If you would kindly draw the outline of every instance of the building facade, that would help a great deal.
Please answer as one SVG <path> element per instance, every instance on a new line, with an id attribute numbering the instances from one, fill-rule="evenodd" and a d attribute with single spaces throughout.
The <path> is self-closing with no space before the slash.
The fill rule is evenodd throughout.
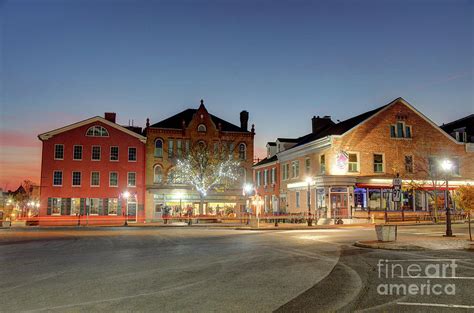
<path id="1" fill-rule="evenodd" d="M 242 194 L 242 186 L 247 181 L 252 182 L 253 145 L 255 133 L 253 125 L 251 130 L 248 129 L 248 112 L 244 111 L 240 113 L 240 127 L 219 118 L 209 113 L 202 100 L 198 109 L 188 109 L 164 120 L 150 125 L 148 120 L 145 131 L 147 139 L 146 152 L 146 204 L 147 210 L 146 221 L 160 221 L 164 214 L 177 215 L 182 215 L 192 211 L 194 215 L 200 214 L 199 209 L 200 198 L 198 193 L 190 186 L 179 184 L 174 180 L 173 173 L 176 161 L 186 155 L 194 145 L 200 144 L 204 145 L 216 155 L 230 156 L 239 161 L 242 167 L 242 180 L 236 183 L 234 188 L 217 191 L 213 190 L 205 198 L 203 215 L 222 215 L 232 212 L 239 213 L 245 211 L 245 200 Z"/>
<path id="2" fill-rule="evenodd" d="M 123 221 L 125 218 L 129 222 L 139 222 L 144 220 L 145 175 L 144 171 L 145 163 L 145 148 L 146 138 L 140 134 L 141 129 L 136 127 L 126 128 L 115 123 L 115 113 L 106 113 L 104 118 L 98 116 L 38 135 L 42 143 L 41 187 L 40 194 L 40 223 L 45 224 L 51 223 L 68 224 L 91 224 Z"/>
<path id="3" fill-rule="evenodd" d="M 474 114 L 470 114 L 470 115 L 448 123 L 441 125 L 440 127 L 458 141 L 468 143 L 474 143 Z"/>
<path id="4" fill-rule="evenodd" d="M 388 104 L 339 123 L 330 122 L 329 117 L 313 118 L 313 130 L 310 134 L 300 137 L 295 145 L 277 154 L 280 174 L 280 211 L 291 213 L 304 213 L 308 211 L 308 198 L 311 210 L 321 217 L 332 218 L 350 218 L 354 210 L 368 208 L 379 209 L 433 210 L 434 201 L 444 202 L 443 192 L 444 180 L 448 175 L 450 188 L 455 188 L 460 185 L 474 182 L 474 155 L 465 143 L 458 142 L 446 133 L 402 98 L 398 98 Z M 392 189 L 392 180 L 398 174 L 404 180 L 401 204 L 393 202 Z M 439 165 L 441 161 L 448 159 L 454 165 L 451 173 L 442 173 Z M 430 195 L 437 193 L 436 200 Z M 316 125 L 321 121 L 325 125 Z"/>

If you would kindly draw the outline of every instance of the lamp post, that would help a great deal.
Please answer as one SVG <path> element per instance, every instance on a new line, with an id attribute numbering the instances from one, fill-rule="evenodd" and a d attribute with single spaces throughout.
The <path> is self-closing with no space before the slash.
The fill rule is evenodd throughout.
<path id="1" fill-rule="evenodd" d="M 306 180 L 308 188 L 307 195 L 308 213 L 308 221 L 307 219 L 308 226 L 312 226 L 311 209 L 311 196 L 310 187 L 312 182 L 312 178 L 311 177 L 307 177 Z"/>
<path id="2" fill-rule="evenodd" d="M 126 200 L 127 203 L 126 204 L 125 217 L 124 226 L 128 226 L 128 199 L 130 196 L 130 192 L 126 191 L 122 193 L 122 197 Z"/>
<path id="3" fill-rule="evenodd" d="M 447 159 L 446 159 L 442 162 L 441 166 L 445 174 L 445 200 L 446 222 L 446 232 L 445 237 L 453 237 L 452 229 L 451 224 L 451 214 L 449 206 L 449 191 L 448 180 L 448 176 L 451 171 L 453 167 L 453 165 L 451 161 Z"/>
<path id="4" fill-rule="evenodd" d="M 245 198 L 246 208 L 247 216 L 248 214 L 247 224 L 250 224 L 250 210 L 249 206 L 250 202 L 249 197 L 252 193 L 253 189 L 253 185 L 248 183 L 243 186 L 243 194 Z"/>

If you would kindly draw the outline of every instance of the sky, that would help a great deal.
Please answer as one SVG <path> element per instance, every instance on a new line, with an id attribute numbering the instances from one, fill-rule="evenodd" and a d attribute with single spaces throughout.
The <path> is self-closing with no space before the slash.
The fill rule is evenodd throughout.
<path id="1" fill-rule="evenodd" d="M 473 113 L 473 25 L 474 1 L 452 0 L 392 0 L 274 1 L 219 1 L 39 0 L 0 0 L 0 189 L 15 189 L 24 178 L 40 183 L 41 145 L 37 134 L 109 111 L 116 112 L 119 124 L 128 124 L 132 118 L 135 125 L 144 126 L 147 116 L 153 123 L 189 108 L 197 108 L 201 98 L 211 113 L 239 125 L 239 111 L 248 110 L 256 129 L 255 148 L 259 157 L 264 156 L 265 143 L 279 137 L 298 137 L 310 132 L 312 115 L 330 115 L 335 120 L 342 120 L 385 104 L 401 96 L 439 125 Z"/>

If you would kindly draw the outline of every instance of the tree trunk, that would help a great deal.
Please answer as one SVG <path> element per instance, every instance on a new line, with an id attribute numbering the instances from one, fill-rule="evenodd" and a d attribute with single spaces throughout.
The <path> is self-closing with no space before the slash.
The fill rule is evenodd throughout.
<path id="1" fill-rule="evenodd" d="M 204 214 L 203 210 L 204 198 L 202 194 L 200 194 L 199 212 L 199 215 L 203 215 Z"/>

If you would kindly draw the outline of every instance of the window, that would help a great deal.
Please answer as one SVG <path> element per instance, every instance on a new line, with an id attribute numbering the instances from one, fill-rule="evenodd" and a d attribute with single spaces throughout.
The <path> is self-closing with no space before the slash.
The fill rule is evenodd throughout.
<path id="1" fill-rule="evenodd" d="M 283 176 L 282 178 L 283 180 L 287 180 L 289 177 L 289 163 L 287 163 L 282 166 L 282 176 Z"/>
<path id="2" fill-rule="evenodd" d="M 437 161 L 435 157 L 428 157 L 428 170 L 430 175 L 432 176 L 436 176 L 437 174 L 437 166 L 438 166 L 436 161 Z"/>
<path id="3" fill-rule="evenodd" d="M 129 147 L 128 150 L 128 160 L 129 162 L 133 162 L 137 161 L 137 148 L 135 147 Z"/>
<path id="4" fill-rule="evenodd" d="M 377 173 L 383 173 L 384 169 L 383 168 L 383 155 L 381 154 L 375 154 L 373 155 L 374 161 L 374 172 Z"/>
<path id="5" fill-rule="evenodd" d="M 167 179 L 168 184 L 177 184 L 179 183 L 178 176 L 177 178 L 175 174 L 175 170 L 176 169 L 172 168 L 168 170 Z"/>
<path id="6" fill-rule="evenodd" d="M 411 128 L 410 126 L 406 126 L 405 129 L 405 134 L 406 138 L 411 138 Z"/>
<path id="7" fill-rule="evenodd" d="M 257 171 L 256 174 L 256 182 L 258 188 L 261 184 L 260 177 L 260 171 Z"/>
<path id="8" fill-rule="evenodd" d="M 153 182 L 156 184 L 158 184 L 162 183 L 163 179 L 163 174 L 162 167 L 160 165 L 156 165 L 154 169 L 154 178 Z"/>
<path id="9" fill-rule="evenodd" d="M 214 158 L 218 158 L 219 154 L 219 144 L 218 142 L 214 142 L 213 147 Z"/>
<path id="10" fill-rule="evenodd" d="M 276 168 L 272 168 L 271 171 L 271 183 L 274 184 L 275 184 L 276 180 Z"/>
<path id="11" fill-rule="evenodd" d="M 348 171 L 351 172 L 358 172 L 358 155 L 355 153 L 349 153 Z"/>
<path id="12" fill-rule="evenodd" d="M 168 158 L 173 158 L 173 145 L 174 147 L 173 142 L 173 141 L 171 138 L 168 143 Z"/>
<path id="13" fill-rule="evenodd" d="M 62 171 L 54 171 L 53 174 L 53 186 L 62 186 L 63 175 Z"/>
<path id="14" fill-rule="evenodd" d="M 306 158 L 305 161 L 305 172 L 308 174 L 312 173 L 311 172 L 311 160 L 308 158 Z"/>
<path id="15" fill-rule="evenodd" d="M 54 159 L 57 160 L 63 160 L 64 158 L 64 145 L 60 144 L 56 144 L 55 146 L 55 150 Z"/>
<path id="16" fill-rule="evenodd" d="M 190 150 L 190 140 L 186 140 L 185 143 L 185 153 L 186 153 L 188 154 Z"/>
<path id="17" fill-rule="evenodd" d="M 200 124 L 198 127 L 198 132 L 206 132 L 206 130 L 207 130 L 205 125 L 204 124 Z"/>
<path id="18" fill-rule="evenodd" d="M 101 207 L 102 205 L 102 199 L 96 198 L 90 198 L 89 200 L 90 204 L 89 209 L 89 214 L 92 215 L 98 215 Z"/>
<path id="19" fill-rule="evenodd" d="M 229 155 L 232 160 L 234 157 L 234 143 L 230 142 L 232 143 L 229 143 Z"/>
<path id="20" fill-rule="evenodd" d="M 458 158 L 454 158 L 450 161 L 452 161 L 452 175 L 456 176 L 460 176 L 460 163 Z"/>
<path id="21" fill-rule="evenodd" d="M 242 160 L 246 160 L 246 145 L 244 143 L 240 143 L 242 144 L 239 144 L 239 159 Z"/>
<path id="22" fill-rule="evenodd" d="M 73 160 L 82 160 L 82 155 L 83 147 L 80 145 L 74 145 L 73 148 Z"/>
<path id="23" fill-rule="evenodd" d="M 92 146 L 92 152 L 91 159 L 97 161 L 101 159 L 101 147 L 99 146 Z"/>
<path id="24" fill-rule="evenodd" d="M 94 172 L 91 172 L 91 186 L 96 187 L 98 187 L 100 184 L 100 172 L 96 171 L 92 171 Z"/>
<path id="25" fill-rule="evenodd" d="M 118 172 L 110 172 L 109 175 L 109 186 L 112 187 L 118 187 Z"/>
<path id="26" fill-rule="evenodd" d="M 111 146 L 110 149 L 110 161 L 118 161 L 119 159 L 119 147 L 117 146 Z"/>
<path id="27" fill-rule="evenodd" d="M 405 171 L 408 173 L 413 173 L 413 156 L 409 155 L 407 155 L 404 157 L 405 161 Z"/>
<path id="28" fill-rule="evenodd" d="M 163 141 L 160 139 L 156 139 L 155 143 L 154 156 L 159 158 L 163 157 Z"/>
<path id="29" fill-rule="evenodd" d="M 297 191 L 295 194 L 296 202 L 296 208 L 299 208 L 300 206 L 300 192 Z"/>
<path id="30" fill-rule="evenodd" d="M 74 216 L 81 214 L 81 199 L 79 198 L 72 198 L 71 201 L 71 209 L 70 214 Z"/>
<path id="31" fill-rule="evenodd" d="M 108 137 L 109 135 L 108 131 L 103 127 L 98 125 L 96 125 L 89 128 L 86 133 L 86 136 L 99 137 Z"/>
<path id="32" fill-rule="evenodd" d="M 320 172 L 321 174 L 325 174 L 326 166 L 325 159 L 325 155 L 320 155 Z"/>
<path id="33" fill-rule="evenodd" d="M 81 186 L 81 172 L 75 171 L 73 172 L 72 173 L 72 186 Z"/>
<path id="34" fill-rule="evenodd" d="M 51 198 L 51 215 L 61 215 L 61 205 L 62 199 L 60 198 Z"/>
<path id="35" fill-rule="evenodd" d="M 107 208 L 108 212 L 108 215 L 117 215 L 118 207 L 118 199 L 116 198 L 108 198 Z"/>
<path id="36" fill-rule="evenodd" d="M 177 154 L 178 158 L 182 157 L 182 140 L 177 140 Z"/>
<path id="37" fill-rule="evenodd" d="M 265 169 L 264 172 L 264 186 L 267 186 L 268 184 L 268 169 Z"/>
<path id="38" fill-rule="evenodd" d="M 299 176 L 299 161 L 293 161 L 292 164 L 292 178 L 295 178 Z"/>
<path id="39" fill-rule="evenodd" d="M 412 136 L 412 130 L 411 126 L 407 126 L 404 122 L 398 122 L 394 125 L 390 125 L 390 137 L 393 138 L 411 138 Z"/>
<path id="40" fill-rule="evenodd" d="M 136 187 L 136 172 L 128 172 L 127 179 L 127 186 L 130 187 Z"/>

